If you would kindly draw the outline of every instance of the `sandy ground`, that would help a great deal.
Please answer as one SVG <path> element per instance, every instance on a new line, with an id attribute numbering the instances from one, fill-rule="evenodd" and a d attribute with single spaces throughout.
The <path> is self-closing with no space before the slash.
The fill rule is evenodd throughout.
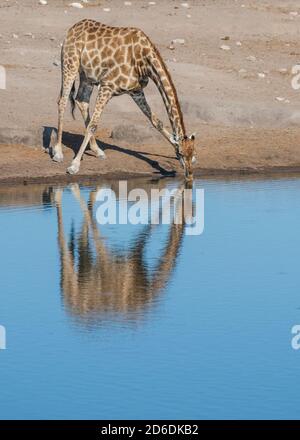
<path id="1" fill-rule="evenodd" d="M 291 82 L 293 76 L 291 70 L 300 60 L 300 6 L 298 1 L 201 0 L 188 2 L 189 8 L 182 6 L 181 1 L 158 1 L 152 7 L 145 0 L 132 0 L 132 6 L 125 6 L 123 1 L 89 0 L 82 9 L 70 8 L 71 0 L 49 0 L 46 6 L 39 5 L 39 0 L 0 0 L 0 64 L 6 69 L 6 89 L 0 89 L 0 182 L 79 179 L 66 175 L 66 169 L 82 139 L 83 123 L 78 113 L 75 121 L 66 113 L 64 129 L 65 161 L 61 164 L 54 163 L 41 147 L 48 147 L 50 130 L 57 125 L 57 109 L 56 102 L 60 85 L 60 47 L 67 29 L 78 20 L 88 17 L 113 25 L 141 27 L 158 46 L 167 64 L 176 85 L 188 131 L 197 133 L 197 163 L 194 174 L 262 172 L 266 171 L 300 170 L 300 90 L 293 89 Z M 104 112 L 97 136 L 106 151 L 107 157 L 105 161 L 97 159 L 89 151 L 84 157 L 78 177 L 104 175 L 108 177 L 123 177 L 129 175 L 167 175 L 179 170 L 172 148 L 151 126 L 128 96 L 122 96 L 111 100 Z M 165 113 L 159 93 L 152 84 L 145 89 L 148 99 L 155 111 L 166 119 Z M 185 44 L 175 44 L 173 50 L 169 48 L 172 39 L 184 38 Z"/>

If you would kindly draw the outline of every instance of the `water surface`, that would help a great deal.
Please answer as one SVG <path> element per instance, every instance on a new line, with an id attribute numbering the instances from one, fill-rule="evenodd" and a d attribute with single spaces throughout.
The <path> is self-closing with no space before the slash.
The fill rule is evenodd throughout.
<path id="1" fill-rule="evenodd" d="M 169 419 L 184 418 L 204 419 L 257 418 L 298 418 L 300 352 L 291 348 L 291 326 L 300 323 L 300 246 L 299 229 L 300 207 L 300 179 L 286 177 L 274 180 L 197 180 L 194 185 L 205 190 L 205 228 L 202 235 L 187 236 L 184 225 L 113 225 L 99 226 L 96 221 L 96 187 L 30 185 L 25 187 L 0 188 L 1 271 L 0 284 L 0 323 L 7 328 L 7 350 L 0 350 L 0 418 L 21 419 L 84 418 L 88 419 L 123 418 Z M 176 180 L 154 182 L 133 180 L 129 187 L 142 186 L 147 192 L 152 187 L 176 186 Z"/>

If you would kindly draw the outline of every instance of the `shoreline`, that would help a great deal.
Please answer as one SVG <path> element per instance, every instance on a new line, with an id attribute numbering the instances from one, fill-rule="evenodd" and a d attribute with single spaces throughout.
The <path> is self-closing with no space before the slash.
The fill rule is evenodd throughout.
<path id="1" fill-rule="evenodd" d="M 84 154 L 79 173 L 72 176 L 67 174 L 66 171 L 83 139 L 83 131 L 74 132 L 64 132 L 63 141 L 64 162 L 60 163 L 53 162 L 49 154 L 54 140 L 52 135 L 53 131 L 47 129 L 48 137 L 45 143 L 45 130 L 40 129 L 36 137 L 39 147 L 32 147 L 22 144 L 0 144 L 0 185 L 9 185 L 39 183 L 54 183 L 88 182 L 100 180 L 116 180 L 142 178 L 158 179 L 169 178 L 183 178 L 183 172 L 174 154 L 173 147 L 153 132 L 142 140 L 142 127 L 137 133 L 135 138 L 130 138 L 131 133 L 125 130 L 120 137 L 115 138 L 113 124 L 97 132 L 97 141 L 106 154 L 106 160 L 97 159 L 89 149 Z M 229 127 L 201 124 L 196 144 L 196 155 L 197 161 L 194 167 L 194 178 L 215 177 L 268 176 L 285 175 L 293 173 L 300 176 L 300 147 L 299 149 L 300 128 L 278 129 L 265 129 L 237 127 Z"/>
<path id="2" fill-rule="evenodd" d="M 81 172 L 76 175 L 62 174 L 51 174 L 44 176 L 13 175 L 6 177 L 0 176 L 0 187 L 7 186 L 13 187 L 16 186 L 24 186 L 37 184 L 54 185 L 66 185 L 76 182 L 80 184 L 88 185 L 106 181 L 135 180 L 156 180 L 171 179 L 184 181 L 183 173 L 175 171 L 174 175 L 159 175 L 149 172 L 135 173 L 131 171 L 115 172 L 106 173 L 100 171 L 93 173 L 87 173 Z M 266 167 L 258 169 L 251 168 L 231 169 L 218 169 L 196 168 L 194 171 L 194 179 L 225 180 L 261 180 L 271 180 L 289 177 L 296 178 L 300 178 L 300 166 L 290 166 L 284 167 Z"/>

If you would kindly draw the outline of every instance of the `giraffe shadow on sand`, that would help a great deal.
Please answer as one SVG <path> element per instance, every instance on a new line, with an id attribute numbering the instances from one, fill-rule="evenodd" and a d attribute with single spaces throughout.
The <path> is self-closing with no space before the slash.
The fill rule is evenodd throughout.
<path id="1" fill-rule="evenodd" d="M 116 151 L 122 154 L 136 158 L 147 163 L 156 171 L 153 171 L 163 177 L 176 177 L 176 171 L 172 170 L 168 170 L 161 166 L 158 160 L 154 160 L 148 157 L 149 155 L 164 159 L 176 159 L 174 156 L 155 154 L 144 151 L 138 151 L 112 144 L 97 140 L 96 141 L 102 151 Z M 63 132 L 63 144 L 74 152 L 74 156 L 76 155 L 82 143 L 84 136 L 76 133 Z M 53 144 L 57 131 L 56 127 L 46 127 L 45 125 L 43 133 L 43 148 L 51 155 L 53 154 L 52 149 Z M 93 150 L 88 149 L 85 154 L 87 155 L 94 156 Z M 96 156 L 94 160 L 97 160 Z"/>

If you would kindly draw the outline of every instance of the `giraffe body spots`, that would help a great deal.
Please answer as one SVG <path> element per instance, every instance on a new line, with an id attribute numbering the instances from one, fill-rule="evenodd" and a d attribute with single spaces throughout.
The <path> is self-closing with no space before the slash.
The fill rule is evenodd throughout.
<path id="1" fill-rule="evenodd" d="M 121 72 L 124 76 L 130 76 L 131 71 L 131 67 L 126 64 L 124 64 L 120 66 Z"/>
<path id="2" fill-rule="evenodd" d="M 132 43 L 132 35 L 129 33 L 125 35 L 124 38 L 124 44 L 125 44 L 127 45 Z"/>
<path id="3" fill-rule="evenodd" d="M 97 55 L 92 61 L 92 67 L 95 68 L 99 66 L 100 64 L 100 59 Z"/>
<path id="4" fill-rule="evenodd" d="M 90 32 L 87 38 L 87 41 L 95 41 L 96 39 L 96 35 L 91 33 Z"/>
<path id="5" fill-rule="evenodd" d="M 113 52 L 113 50 L 108 46 L 104 46 L 101 51 L 100 55 L 102 59 L 105 59 L 112 56 Z"/>
<path id="6" fill-rule="evenodd" d="M 82 65 L 85 66 L 88 64 L 89 60 L 89 58 L 86 52 L 84 52 L 81 59 Z"/>
<path id="7" fill-rule="evenodd" d="M 108 59 L 105 63 L 102 64 L 107 68 L 112 69 L 113 69 L 115 65 L 115 62 L 113 58 Z"/>
<path id="8" fill-rule="evenodd" d="M 96 40 L 95 40 L 91 42 L 88 42 L 86 45 L 87 52 L 88 51 L 90 51 L 96 48 Z"/>

